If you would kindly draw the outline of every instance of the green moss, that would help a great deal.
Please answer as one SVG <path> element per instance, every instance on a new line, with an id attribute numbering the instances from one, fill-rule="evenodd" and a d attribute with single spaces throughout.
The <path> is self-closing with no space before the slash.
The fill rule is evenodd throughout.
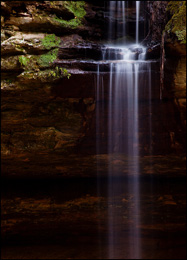
<path id="1" fill-rule="evenodd" d="M 40 56 L 38 60 L 39 65 L 43 67 L 49 67 L 54 61 L 57 57 L 58 52 L 58 48 L 56 48 L 52 50 L 45 54 L 41 55 Z"/>
<path id="2" fill-rule="evenodd" d="M 81 21 L 78 19 L 73 19 L 68 21 L 60 19 L 61 18 L 54 18 L 55 21 L 58 22 L 63 25 L 70 28 L 74 29 L 78 27 L 80 24 L 81 26 Z"/>
<path id="3" fill-rule="evenodd" d="M 53 34 L 51 35 L 50 33 L 49 35 L 45 35 L 47 36 L 43 39 L 42 38 L 42 43 L 43 45 L 46 49 L 50 49 L 54 47 L 58 47 L 61 41 L 59 37 L 58 37 Z"/>
<path id="4" fill-rule="evenodd" d="M 25 71 L 18 76 L 19 78 L 22 82 L 26 82 L 28 84 L 33 84 L 33 82 L 44 82 L 42 83 L 51 82 L 49 83 L 55 82 L 55 81 L 65 77 L 69 78 L 71 75 L 66 69 L 57 67 L 53 69 L 54 70 L 48 69 L 44 70 L 35 72 L 36 71 Z"/>
<path id="5" fill-rule="evenodd" d="M 180 43 L 186 43 L 186 1 L 170 1 L 167 8 L 171 15 L 171 19 L 168 22 L 165 28 L 166 31 L 169 35 L 174 34 L 177 38 Z"/>
<path id="6" fill-rule="evenodd" d="M 69 79 L 71 75 L 68 71 L 69 70 L 65 69 L 60 68 L 63 74 L 63 76 L 68 78 Z"/>
<path id="7" fill-rule="evenodd" d="M 25 56 L 19 56 L 19 61 L 22 67 L 23 66 L 27 66 L 28 61 L 29 63 L 29 58 L 28 58 Z"/>
<path id="8" fill-rule="evenodd" d="M 83 18 L 85 16 L 86 12 L 84 8 L 85 4 L 85 2 L 83 1 L 64 1 L 65 7 L 72 12 L 75 16 L 76 17 L 79 19 Z"/>
<path id="9" fill-rule="evenodd" d="M 82 24 L 82 21 L 86 13 L 85 8 L 84 10 L 85 2 L 83 1 L 64 1 L 64 3 L 65 7 L 69 10 L 74 14 L 75 18 L 68 21 L 58 18 L 54 18 L 54 20 L 64 25 L 65 26 L 69 27 L 73 29 L 76 28 Z"/>
<path id="10" fill-rule="evenodd" d="M 56 65 L 55 69 L 50 71 L 49 73 L 49 77 L 55 79 L 56 77 L 56 79 L 64 77 L 67 77 L 69 79 L 71 75 L 68 71 L 67 69 L 58 67 Z"/>

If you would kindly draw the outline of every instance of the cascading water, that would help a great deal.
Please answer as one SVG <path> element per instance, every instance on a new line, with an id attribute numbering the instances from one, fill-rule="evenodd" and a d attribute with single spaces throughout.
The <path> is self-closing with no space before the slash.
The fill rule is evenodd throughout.
<path id="1" fill-rule="evenodd" d="M 117 37 L 123 37 L 125 34 L 125 5 L 126 1 L 109 1 L 109 10 L 105 17 L 108 17 L 110 20 L 108 31 L 108 36 L 109 40 L 111 40 Z"/>
<path id="2" fill-rule="evenodd" d="M 140 5 L 140 1 L 136 1 L 136 44 L 138 44 L 139 40 L 139 19 Z"/>
<path id="3" fill-rule="evenodd" d="M 115 46 L 110 45 L 103 49 L 103 60 L 107 60 L 110 65 L 109 84 L 104 84 L 103 78 L 98 65 L 96 91 L 96 117 L 97 155 L 102 153 L 104 143 L 107 143 L 108 167 L 108 258 L 110 259 L 118 257 L 118 251 L 117 246 L 124 232 L 117 230 L 118 220 L 114 207 L 116 204 L 116 197 L 120 192 L 124 192 L 121 179 L 125 177 L 129 178 L 129 186 L 128 191 L 132 196 L 131 202 L 133 206 L 129 209 L 128 216 L 132 223 L 129 228 L 129 235 L 125 234 L 127 240 L 130 247 L 126 249 L 130 259 L 141 259 L 141 243 L 139 226 L 141 221 L 140 216 L 140 203 L 139 176 L 140 167 L 139 165 L 140 145 L 141 147 L 140 138 L 139 98 L 142 94 L 143 89 L 141 88 L 140 81 L 144 81 L 144 87 L 148 88 L 149 96 L 148 98 L 151 99 L 151 62 L 145 61 L 145 57 L 146 49 L 142 46 L 138 44 L 139 40 L 139 31 L 140 1 L 136 1 L 136 29 L 135 40 L 136 44 L 131 45 Z M 111 20 L 109 24 L 109 40 L 115 35 L 125 36 L 125 5 L 125 1 L 111 1 L 109 4 L 109 16 Z M 126 159 L 127 167 L 127 172 L 116 172 L 115 165 L 111 162 L 118 162 L 119 155 Z M 117 25 L 114 30 L 114 18 L 117 18 Z M 100 169 L 100 162 L 98 156 L 98 174 Z M 150 132 L 151 130 L 151 118 L 150 120 Z M 105 122 L 101 121 L 104 116 Z M 146 70 L 146 74 L 142 73 Z M 105 134 L 105 127 L 107 130 Z"/>

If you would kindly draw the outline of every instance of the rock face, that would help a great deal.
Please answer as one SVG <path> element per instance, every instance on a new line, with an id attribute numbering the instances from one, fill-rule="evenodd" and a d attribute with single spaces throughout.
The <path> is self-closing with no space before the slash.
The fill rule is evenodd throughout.
<path id="1" fill-rule="evenodd" d="M 60 151 L 64 153 L 70 151 L 83 141 L 85 137 L 91 138 L 94 131 L 95 99 L 95 88 L 97 65 L 97 60 L 102 60 L 103 50 L 105 51 L 105 56 L 113 59 L 116 54 L 104 46 L 100 40 L 106 39 L 108 18 L 106 14 L 108 10 L 103 1 L 26 1 L 9 1 L 1 2 L 2 13 L 1 22 L 1 52 L 2 56 L 1 63 L 2 81 L 1 85 L 2 101 L 2 153 L 7 156 L 24 152 L 55 151 Z M 160 57 L 160 47 L 159 43 L 166 21 L 166 1 L 148 1 L 148 10 L 150 14 L 150 32 L 147 39 L 154 44 L 147 48 L 146 59 L 154 59 Z M 184 94 L 175 97 L 177 106 L 181 112 L 181 119 L 184 120 Z M 127 24 L 135 24 L 135 13 L 134 6 L 130 4 L 128 9 L 129 15 Z M 184 72 L 181 80 L 180 73 L 176 72 L 175 83 L 181 89 L 184 85 Z M 106 61 L 102 61 L 99 72 L 108 73 L 111 65 Z M 115 59 L 122 59 L 121 49 Z M 134 50 L 137 55 L 141 54 L 141 49 Z M 179 64 L 179 71 L 181 71 L 183 65 Z M 142 17 L 142 25 L 145 21 L 145 17 Z"/>
<path id="2" fill-rule="evenodd" d="M 53 64 L 55 59 L 58 57 L 59 46 L 68 48 L 78 43 L 84 43 L 83 36 L 88 38 L 95 35 L 94 28 L 89 26 L 96 14 L 89 5 L 84 2 L 50 1 L 13 1 L 11 2 L 1 2 L 2 13 L 1 24 L 1 52 L 2 58 L 1 62 L 2 82 L 1 86 L 2 92 L 2 153 L 6 155 L 14 153 L 18 153 L 26 151 L 59 150 L 65 151 L 76 146 L 84 135 L 89 123 L 89 114 L 94 112 L 90 108 L 94 102 L 93 97 L 91 99 L 82 99 L 80 93 L 75 99 L 70 94 L 66 97 L 58 97 L 53 94 L 54 85 L 59 82 L 63 88 L 64 80 L 68 82 L 70 74 L 66 69 Z M 101 38 L 101 29 L 99 35 Z"/>
<path id="3" fill-rule="evenodd" d="M 174 93 L 176 105 L 178 106 L 180 113 L 181 122 L 183 122 L 184 132 L 186 132 L 186 56 L 183 56 L 179 61 L 177 66 L 176 71 L 174 75 Z"/>
<path id="4" fill-rule="evenodd" d="M 153 45 L 161 42 L 161 36 L 167 22 L 166 7 L 167 9 L 168 1 L 147 1 L 147 9 L 149 25 L 149 30 L 148 34 L 145 38 L 143 42 L 146 43 Z"/>

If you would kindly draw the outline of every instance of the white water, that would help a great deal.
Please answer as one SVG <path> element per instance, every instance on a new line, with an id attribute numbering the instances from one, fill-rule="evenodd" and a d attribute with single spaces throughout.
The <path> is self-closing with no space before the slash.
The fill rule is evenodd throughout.
<path id="1" fill-rule="evenodd" d="M 106 152 L 108 156 L 108 246 L 108 259 L 118 258 L 118 248 L 117 246 L 120 242 L 121 232 L 116 229 L 118 218 L 115 211 L 116 203 L 116 196 L 120 191 L 124 192 L 120 179 L 126 176 L 131 176 L 131 180 L 129 183 L 129 194 L 132 194 L 132 207 L 128 214 L 128 219 L 130 219 L 132 224 L 129 227 L 129 234 L 125 234 L 130 247 L 125 249 L 129 252 L 129 259 L 141 259 L 141 246 L 140 231 L 139 227 L 141 223 L 139 179 L 140 171 L 140 138 L 139 134 L 140 130 L 140 123 L 139 100 L 143 90 L 148 87 L 149 99 L 151 101 L 151 63 L 145 61 L 145 57 L 146 49 L 139 44 L 139 23 L 140 1 L 136 1 L 136 37 L 134 45 L 113 46 L 109 44 L 102 54 L 103 60 L 107 59 L 110 65 L 110 70 L 108 84 L 104 83 L 103 79 L 104 75 L 99 72 L 99 66 L 98 64 L 96 91 L 96 117 L 97 155 L 103 153 L 103 144 L 107 141 L 107 148 Z M 125 35 L 125 5 L 125 1 L 110 1 L 110 10 L 109 18 L 117 14 L 117 17 L 123 17 L 123 25 L 116 29 L 117 31 L 122 30 L 121 35 Z M 124 156 L 127 160 L 127 172 L 116 172 L 115 166 L 112 161 L 118 160 L 118 156 Z M 116 35 L 112 22 L 109 25 L 109 36 Z M 98 174 L 100 170 L 100 161 L 98 155 Z M 149 125 L 151 137 L 151 118 Z M 144 83 L 143 89 L 141 83 L 141 79 Z M 121 59 L 117 59 L 120 52 Z M 118 177 L 118 182 L 114 181 Z"/>
<path id="2" fill-rule="evenodd" d="M 149 116 L 148 123 L 149 129 L 148 129 L 150 144 L 151 146 L 151 111 L 151 62 L 146 62 L 142 60 L 133 61 L 135 60 L 123 60 L 119 62 L 110 61 L 110 67 L 109 80 L 108 84 L 104 84 L 104 74 L 98 72 L 97 74 L 99 82 L 98 86 L 100 90 L 98 94 L 97 103 L 96 107 L 98 112 L 96 120 L 99 120 L 97 130 L 98 164 L 98 173 L 99 173 L 101 165 L 100 165 L 99 154 L 105 153 L 108 154 L 108 239 L 108 258 L 111 259 L 116 257 L 118 253 L 117 244 L 120 243 L 121 235 L 116 229 L 118 218 L 117 214 L 115 210 L 116 204 L 116 197 L 119 191 L 125 192 L 122 184 L 119 180 L 127 175 L 132 177 L 129 183 L 128 193 L 133 195 L 131 201 L 132 206 L 128 213 L 128 219 L 130 219 L 133 224 L 129 226 L 129 234 L 125 234 L 127 241 L 128 239 L 129 247 L 125 250 L 129 251 L 129 259 L 141 259 L 141 236 L 139 227 L 141 224 L 141 213 L 139 180 L 140 168 L 140 152 L 139 147 L 141 143 L 139 134 L 141 121 L 139 107 L 140 109 L 139 99 L 143 92 L 147 91 L 148 104 L 149 104 L 147 112 Z M 115 166 L 112 161 L 118 160 L 118 156 L 124 156 L 127 160 L 127 173 L 117 172 L 116 173 Z M 103 135 L 105 125 L 108 129 L 107 138 L 107 152 L 103 151 Z M 119 182 L 115 182 L 116 177 L 118 178 Z M 103 115 L 107 113 L 107 118 Z"/>
<path id="3" fill-rule="evenodd" d="M 108 2 L 110 12 L 107 14 L 105 14 L 105 17 L 108 17 L 112 21 L 109 23 L 108 34 L 110 40 L 115 38 L 116 34 L 121 36 L 122 38 L 125 34 L 125 27 L 126 23 L 125 18 L 125 9 L 126 1 L 109 1 L 109 4 Z M 116 24 L 117 22 L 117 26 Z"/>
<path id="4" fill-rule="evenodd" d="M 140 1 L 136 1 L 136 44 L 138 44 L 139 40 L 139 20 L 140 6 Z"/>

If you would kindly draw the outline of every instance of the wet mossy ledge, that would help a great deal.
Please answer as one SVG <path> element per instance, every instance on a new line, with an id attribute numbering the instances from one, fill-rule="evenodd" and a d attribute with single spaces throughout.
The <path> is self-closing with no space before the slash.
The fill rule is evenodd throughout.
<path id="1" fill-rule="evenodd" d="M 15 36 L 11 37 L 5 42 L 2 43 L 2 54 L 4 54 L 1 61 L 1 70 L 4 72 L 12 72 L 19 71 L 22 73 L 16 77 L 20 78 L 24 76 L 28 79 L 30 79 L 32 83 L 37 78 L 38 80 L 41 76 L 41 81 L 45 75 L 45 80 L 51 82 L 51 75 L 57 79 L 68 76 L 69 79 L 70 75 L 66 69 L 60 68 L 60 70 L 56 70 L 59 68 L 53 66 L 53 62 L 57 59 L 58 53 L 58 48 L 61 41 L 60 38 L 53 34 L 39 34 L 37 40 L 34 41 L 32 38 L 33 34 L 30 39 L 28 34 L 19 33 L 19 36 Z M 9 57 L 10 53 L 15 55 Z"/>
<path id="2" fill-rule="evenodd" d="M 1 36 L 1 49 L 2 59 L 1 63 L 2 67 L 1 69 L 3 73 L 16 73 L 20 72 L 19 78 L 24 76 L 33 81 L 41 75 L 47 75 L 50 68 L 50 75 L 57 76 L 57 79 L 65 77 L 69 78 L 70 74 L 66 68 L 61 68 L 61 74 L 56 72 L 56 66 L 53 64 L 57 58 L 60 44 L 63 44 L 67 41 L 64 39 L 67 35 L 78 34 L 88 37 L 94 32 L 94 28 L 91 28 L 85 18 L 87 13 L 85 9 L 89 9 L 87 3 L 84 1 L 44 1 L 40 2 L 14 1 L 9 2 L 1 2 L 2 13 Z M 38 76 L 33 78 L 30 76 L 38 74 Z M 50 83 L 52 77 L 48 77 Z M 49 70 L 46 72 L 43 70 Z"/>
<path id="3" fill-rule="evenodd" d="M 65 20 L 61 18 L 55 18 L 53 19 L 61 24 L 73 29 L 75 29 L 79 26 L 82 25 L 82 22 L 86 13 L 85 8 L 84 10 L 85 2 L 83 1 L 64 1 L 64 5 L 68 10 L 74 14 L 74 18 L 68 21 Z M 51 2 L 52 6 L 54 3 L 55 2 Z"/>
<path id="4" fill-rule="evenodd" d="M 171 16 L 171 18 L 168 22 L 165 28 L 166 32 L 172 36 L 172 34 L 174 35 L 181 44 L 186 44 L 186 1 L 170 1 L 167 8 Z"/>
<path id="5" fill-rule="evenodd" d="M 166 33 L 166 37 L 165 41 L 166 43 L 166 47 L 168 47 L 171 52 L 169 52 L 171 56 L 171 53 L 176 56 L 178 55 L 185 56 L 186 54 L 186 1 L 170 1 L 167 7 L 167 11 L 169 19 L 165 27 L 164 33 L 165 32 Z"/>

